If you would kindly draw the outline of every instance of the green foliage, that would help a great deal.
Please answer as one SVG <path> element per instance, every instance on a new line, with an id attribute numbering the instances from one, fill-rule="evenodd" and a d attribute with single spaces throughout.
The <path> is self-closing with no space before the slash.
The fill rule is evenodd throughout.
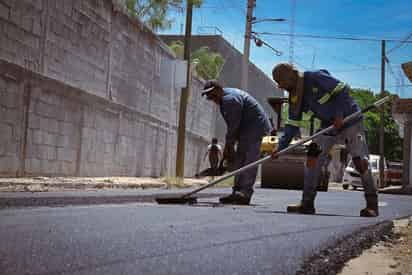
<path id="1" fill-rule="evenodd" d="M 182 41 L 178 40 L 176 41 L 172 41 L 169 47 L 175 54 L 177 58 L 183 59 L 184 55 L 184 45 Z"/>
<path id="2" fill-rule="evenodd" d="M 191 61 L 192 63 L 196 62 L 197 64 L 195 68 L 197 74 L 205 80 L 218 79 L 219 75 L 224 64 L 224 60 L 222 56 L 218 53 L 211 52 L 208 47 L 202 47 L 195 51 L 191 55 Z M 183 42 L 179 41 L 173 41 L 169 47 L 171 48 L 178 58 L 183 58 L 184 47 Z"/>
<path id="3" fill-rule="evenodd" d="M 165 29 L 170 29 L 174 19 L 168 19 L 169 12 L 173 9 L 181 9 L 183 4 L 183 0 L 126 0 L 126 5 L 128 10 L 131 15 L 139 18 L 154 30 Z M 194 7 L 200 7 L 203 0 L 192 0 Z"/>
<path id="4" fill-rule="evenodd" d="M 219 75 L 224 64 L 224 60 L 222 56 L 218 53 L 211 52 L 208 47 L 201 47 L 192 54 L 191 58 L 193 62 L 199 62 L 196 66 L 196 71 L 199 76 L 206 80 L 218 79 Z"/>
<path id="5" fill-rule="evenodd" d="M 384 127 L 384 155 L 389 160 L 398 160 L 402 159 L 402 140 L 399 135 L 399 128 L 392 116 L 392 101 L 384 105 L 384 119 L 383 123 Z M 380 113 L 378 109 L 374 109 L 364 114 L 364 124 L 366 129 L 368 145 L 370 153 L 375 154 L 379 154 L 379 130 L 381 123 Z M 353 89 L 351 93 L 361 108 L 363 108 L 379 99 L 379 97 L 374 95 L 371 91 L 360 89 Z M 391 95 L 391 94 L 385 91 L 385 95 Z"/>

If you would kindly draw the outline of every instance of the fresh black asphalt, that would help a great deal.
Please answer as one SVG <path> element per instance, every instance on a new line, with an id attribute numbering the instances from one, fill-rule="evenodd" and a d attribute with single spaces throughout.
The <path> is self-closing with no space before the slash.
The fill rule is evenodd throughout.
<path id="1" fill-rule="evenodd" d="M 221 206 L 214 203 L 218 198 L 203 198 L 197 206 L 177 205 L 159 205 L 148 202 L 121 204 L 108 204 L 85 206 L 7 208 L 0 210 L 0 274 L 186 274 L 295 274 L 301 271 L 306 261 L 324 250 L 360 233 L 368 226 L 375 226 L 394 219 L 412 215 L 410 196 L 380 195 L 380 218 L 359 218 L 359 211 L 364 205 L 363 193 L 351 191 L 319 193 L 317 201 L 317 215 L 298 215 L 285 213 L 286 204 L 299 201 L 300 192 L 294 191 L 257 189 L 251 206 Z M 221 193 L 220 188 L 211 191 Z"/>

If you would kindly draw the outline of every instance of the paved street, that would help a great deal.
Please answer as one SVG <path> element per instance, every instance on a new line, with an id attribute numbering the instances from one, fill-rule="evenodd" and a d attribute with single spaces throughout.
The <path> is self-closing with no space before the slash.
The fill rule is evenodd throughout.
<path id="1" fill-rule="evenodd" d="M 217 198 L 204 198 L 198 206 L 172 205 L 159 205 L 152 203 L 133 203 L 117 205 L 113 204 L 86 206 L 47 207 L 6 209 L 0 210 L 0 269 L 2 274 L 187 274 L 294 274 L 308 257 L 333 244 L 338 240 L 366 226 L 401 217 L 412 215 L 412 208 L 409 196 L 382 195 L 380 204 L 381 217 L 371 219 L 358 217 L 359 209 L 364 206 L 363 193 L 351 191 L 346 192 L 334 191 L 319 194 L 317 202 L 318 215 L 314 216 L 285 214 L 285 204 L 297 201 L 301 192 L 278 190 L 257 189 L 253 201 L 254 206 L 217 206 L 211 203 Z"/>

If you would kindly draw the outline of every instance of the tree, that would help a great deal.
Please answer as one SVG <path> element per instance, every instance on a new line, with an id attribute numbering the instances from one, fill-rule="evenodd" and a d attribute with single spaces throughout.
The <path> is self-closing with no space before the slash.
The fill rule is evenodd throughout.
<path id="1" fill-rule="evenodd" d="M 168 16 L 171 10 L 176 9 L 182 9 L 183 0 L 126 0 L 126 5 L 129 12 L 132 15 L 139 18 L 155 31 L 161 29 L 169 29 L 173 23 L 173 19 L 170 19 Z M 193 5 L 196 7 L 200 7 L 203 0 L 187 0 L 189 1 L 193 1 Z"/>
<path id="2" fill-rule="evenodd" d="M 196 62 L 195 70 L 197 74 L 205 80 L 218 79 L 222 68 L 224 64 L 224 59 L 219 53 L 211 52 L 208 47 L 204 46 L 195 51 L 191 55 L 191 62 L 194 63 Z M 179 41 L 173 41 L 169 46 L 178 58 L 183 58 L 184 47 L 183 42 Z"/>
<path id="3" fill-rule="evenodd" d="M 224 60 L 222 56 L 218 53 L 211 52 L 208 47 L 201 47 L 192 54 L 191 58 L 194 62 L 198 62 L 195 68 L 196 72 L 200 76 L 205 80 L 218 79 L 219 75 L 224 64 Z"/>
<path id="4" fill-rule="evenodd" d="M 182 59 L 183 59 L 184 53 L 184 45 L 182 41 L 178 40 L 176 41 L 172 41 L 169 47 L 175 54 L 177 58 Z"/>
<path id="5" fill-rule="evenodd" d="M 369 152 L 375 154 L 379 154 L 379 128 L 381 123 L 384 123 L 384 154 L 386 159 L 391 160 L 398 160 L 402 159 L 402 140 L 399 135 L 399 128 L 392 116 L 392 100 L 384 105 L 384 121 L 381 122 L 380 115 L 380 110 L 374 109 L 364 114 L 364 124 L 366 129 Z M 376 97 L 371 91 L 362 89 L 352 89 L 351 94 L 362 109 L 379 99 L 377 95 Z M 392 96 L 389 92 L 385 92 L 385 96 Z"/>

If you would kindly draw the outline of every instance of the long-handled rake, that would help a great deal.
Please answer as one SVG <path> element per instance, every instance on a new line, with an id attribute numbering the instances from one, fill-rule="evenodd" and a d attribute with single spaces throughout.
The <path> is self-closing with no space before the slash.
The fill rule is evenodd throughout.
<path id="1" fill-rule="evenodd" d="M 197 198 L 192 196 L 192 195 L 217 184 L 225 180 L 246 170 L 254 167 L 258 165 L 271 159 L 273 157 L 269 155 L 229 173 L 217 179 L 213 180 L 209 183 L 194 190 L 179 196 L 159 197 L 155 198 L 156 202 L 160 204 L 192 204 L 197 202 Z M 328 127 L 319 131 L 313 135 L 308 137 L 304 138 L 290 146 L 276 153 L 276 156 L 280 156 L 305 143 L 312 140 L 317 137 L 321 135 L 329 132 L 336 128 L 332 125 Z M 344 124 L 366 112 L 383 104 L 388 101 L 391 97 L 386 96 L 360 111 L 354 113 L 346 117 L 343 121 Z"/>

